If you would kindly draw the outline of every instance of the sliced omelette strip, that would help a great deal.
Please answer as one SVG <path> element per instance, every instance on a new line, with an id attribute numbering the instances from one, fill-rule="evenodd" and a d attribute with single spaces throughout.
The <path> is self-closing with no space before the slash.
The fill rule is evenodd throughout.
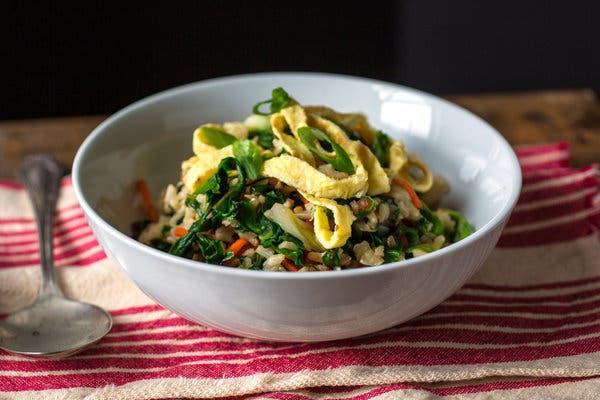
<path id="1" fill-rule="evenodd" d="M 327 133 L 330 138 L 331 138 L 344 148 L 349 155 L 354 158 L 353 163 L 359 163 L 367 172 L 368 185 L 367 194 L 371 195 L 375 195 L 388 192 L 390 188 L 389 178 L 377 159 L 370 149 L 361 142 L 356 140 L 351 140 L 340 126 L 330 120 L 315 114 L 308 114 L 310 124 Z"/>
<path id="2" fill-rule="evenodd" d="M 293 105 L 282 110 L 278 113 L 271 115 L 271 125 L 274 136 L 281 141 L 283 147 L 289 154 L 302 160 L 312 166 L 315 166 L 315 160 L 313 155 L 308 148 L 304 146 L 298 137 L 297 132 L 298 127 L 307 126 L 306 119 L 306 115 L 303 110 L 299 105 Z"/>
<path id="3" fill-rule="evenodd" d="M 314 197 L 307 193 L 300 192 L 308 202 L 312 204 L 314 208 L 313 222 L 315 237 L 325 249 L 331 249 L 343 246 L 350 237 L 352 233 L 352 224 L 355 220 L 355 216 L 349 206 L 345 205 L 341 205 L 332 199 L 320 198 Z M 331 231 L 328 210 L 332 213 L 333 219 L 334 229 Z"/>
<path id="4" fill-rule="evenodd" d="M 331 177 L 311 165 L 302 159 L 286 154 L 281 155 L 267 160 L 263 163 L 260 176 L 277 178 L 286 184 L 311 195 L 326 198 L 346 198 L 363 196 L 367 192 L 368 186 L 368 176 L 365 168 L 357 169 L 356 174 L 340 179 Z"/>
<path id="5" fill-rule="evenodd" d="M 205 124 L 199 127 L 194 131 L 192 143 L 194 155 L 182 163 L 182 181 L 191 193 L 215 173 L 220 162 L 224 158 L 233 156 L 232 144 L 235 140 L 246 138 L 248 135 L 247 129 L 244 124 L 235 122 L 229 122 L 222 125 L 210 124 Z"/>

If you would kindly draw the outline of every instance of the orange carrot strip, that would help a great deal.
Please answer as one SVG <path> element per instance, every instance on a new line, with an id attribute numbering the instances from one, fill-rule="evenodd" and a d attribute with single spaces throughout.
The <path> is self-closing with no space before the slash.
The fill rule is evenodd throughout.
<path id="1" fill-rule="evenodd" d="M 282 265 L 289 271 L 293 272 L 297 272 L 299 269 L 292 261 L 287 258 L 283 258 L 285 259 L 282 261 Z"/>
<path id="2" fill-rule="evenodd" d="M 422 203 L 413 189 L 408 183 L 399 179 L 396 178 L 392 180 L 393 184 L 400 186 L 407 191 L 409 195 L 414 206 L 418 209 L 422 208 Z"/>
<path id="3" fill-rule="evenodd" d="M 142 179 L 140 179 L 135 182 L 136 189 L 140 194 L 147 214 L 149 219 L 153 222 L 158 222 L 158 216 L 152 202 L 148 187 L 146 181 Z"/>
<path id="4" fill-rule="evenodd" d="M 173 233 L 175 236 L 180 237 L 186 235 L 188 231 L 186 228 L 179 226 L 174 228 Z"/>
<path id="5" fill-rule="evenodd" d="M 226 250 L 228 252 L 233 252 L 235 257 L 239 256 L 247 245 L 250 244 L 248 240 L 244 238 L 239 238 L 231 244 Z"/>

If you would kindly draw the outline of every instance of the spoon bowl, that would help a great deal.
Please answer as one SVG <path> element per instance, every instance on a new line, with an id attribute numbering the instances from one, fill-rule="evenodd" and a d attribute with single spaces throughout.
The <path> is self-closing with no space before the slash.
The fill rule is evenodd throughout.
<path id="1" fill-rule="evenodd" d="M 41 357 L 51 359 L 65 357 L 80 351 L 99 341 L 111 329 L 112 321 L 109 315 L 102 309 L 94 305 L 71 300 L 60 296 L 49 296 L 39 299 L 31 305 L 21 309 L 4 318 L 0 324 L 0 347 L 10 352 L 32 357 Z"/>
<path id="2" fill-rule="evenodd" d="M 35 214 L 38 227 L 42 273 L 41 287 L 37 299 L 34 303 L 0 319 L 0 348 L 12 353 L 28 356 L 54 359 L 66 357 L 80 351 L 97 342 L 111 330 L 112 320 L 109 313 L 97 306 L 65 298 L 56 281 L 54 273 L 52 231 L 54 214 L 61 178 L 64 174 L 62 166 L 48 156 L 35 156 L 27 159 L 20 171 L 20 177 L 28 190 Z"/>

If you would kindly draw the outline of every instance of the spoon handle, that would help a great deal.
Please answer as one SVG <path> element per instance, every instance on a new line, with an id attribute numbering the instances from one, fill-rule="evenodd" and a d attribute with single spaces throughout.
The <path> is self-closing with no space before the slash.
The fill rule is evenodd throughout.
<path id="1" fill-rule="evenodd" d="M 53 236 L 54 215 L 62 178 L 66 171 L 58 162 L 46 155 L 34 155 L 26 158 L 18 173 L 20 179 L 26 187 L 34 210 L 39 236 L 41 266 L 42 270 L 39 297 L 50 295 L 62 295 L 62 292 L 56 282 L 54 271 Z"/>

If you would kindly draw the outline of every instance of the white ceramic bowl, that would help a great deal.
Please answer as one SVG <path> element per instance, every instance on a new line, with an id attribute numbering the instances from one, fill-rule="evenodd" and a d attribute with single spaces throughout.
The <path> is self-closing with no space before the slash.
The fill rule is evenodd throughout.
<path id="1" fill-rule="evenodd" d="M 116 113 L 97 127 L 81 146 L 74 161 L 73 180 L 76 193 L 91 226 L 104 250 L 146 294 L 165 307 L 191 320 L 222 331 L 248 337 L 281 341 L 315 341 L 339 339 L 366 334 L 396 325 L 427 311 L 455 292 L 480 266 L 492 250 L 518 197 L 521 181 L 519 165 L 511 148 L 499 133 L 478 117 L 440 98 L 395 84 L 355 77 L 314 73 L 266 73 L 213 79 L 167 90 L 139 101 Z M 176 182 L 180 169 L 180 162 L 192 154 L 192 132 L 200 123 L 243 120 L 257 101 L 269 98 L 272 89 L 281 86 L 304 105 L 326 105 L 343 112 L 358 111 L 366 113 L 372 125 L 404 141 L 405 145 L 450 182 L 451 190 L 444 205 L 458 209 L 476 226 L 476 232 L 465 240 L 425 256 L 396 263 L 353 270 L 305 273 L 266 272 L 215 266 L 180 258 L 143 245 L 130 237 L 130 224 L 141 216 L 134 208 L 133 180 L 141 177 L 147 180 L 153 194 L 157 195 L 166 184 Z"/>

